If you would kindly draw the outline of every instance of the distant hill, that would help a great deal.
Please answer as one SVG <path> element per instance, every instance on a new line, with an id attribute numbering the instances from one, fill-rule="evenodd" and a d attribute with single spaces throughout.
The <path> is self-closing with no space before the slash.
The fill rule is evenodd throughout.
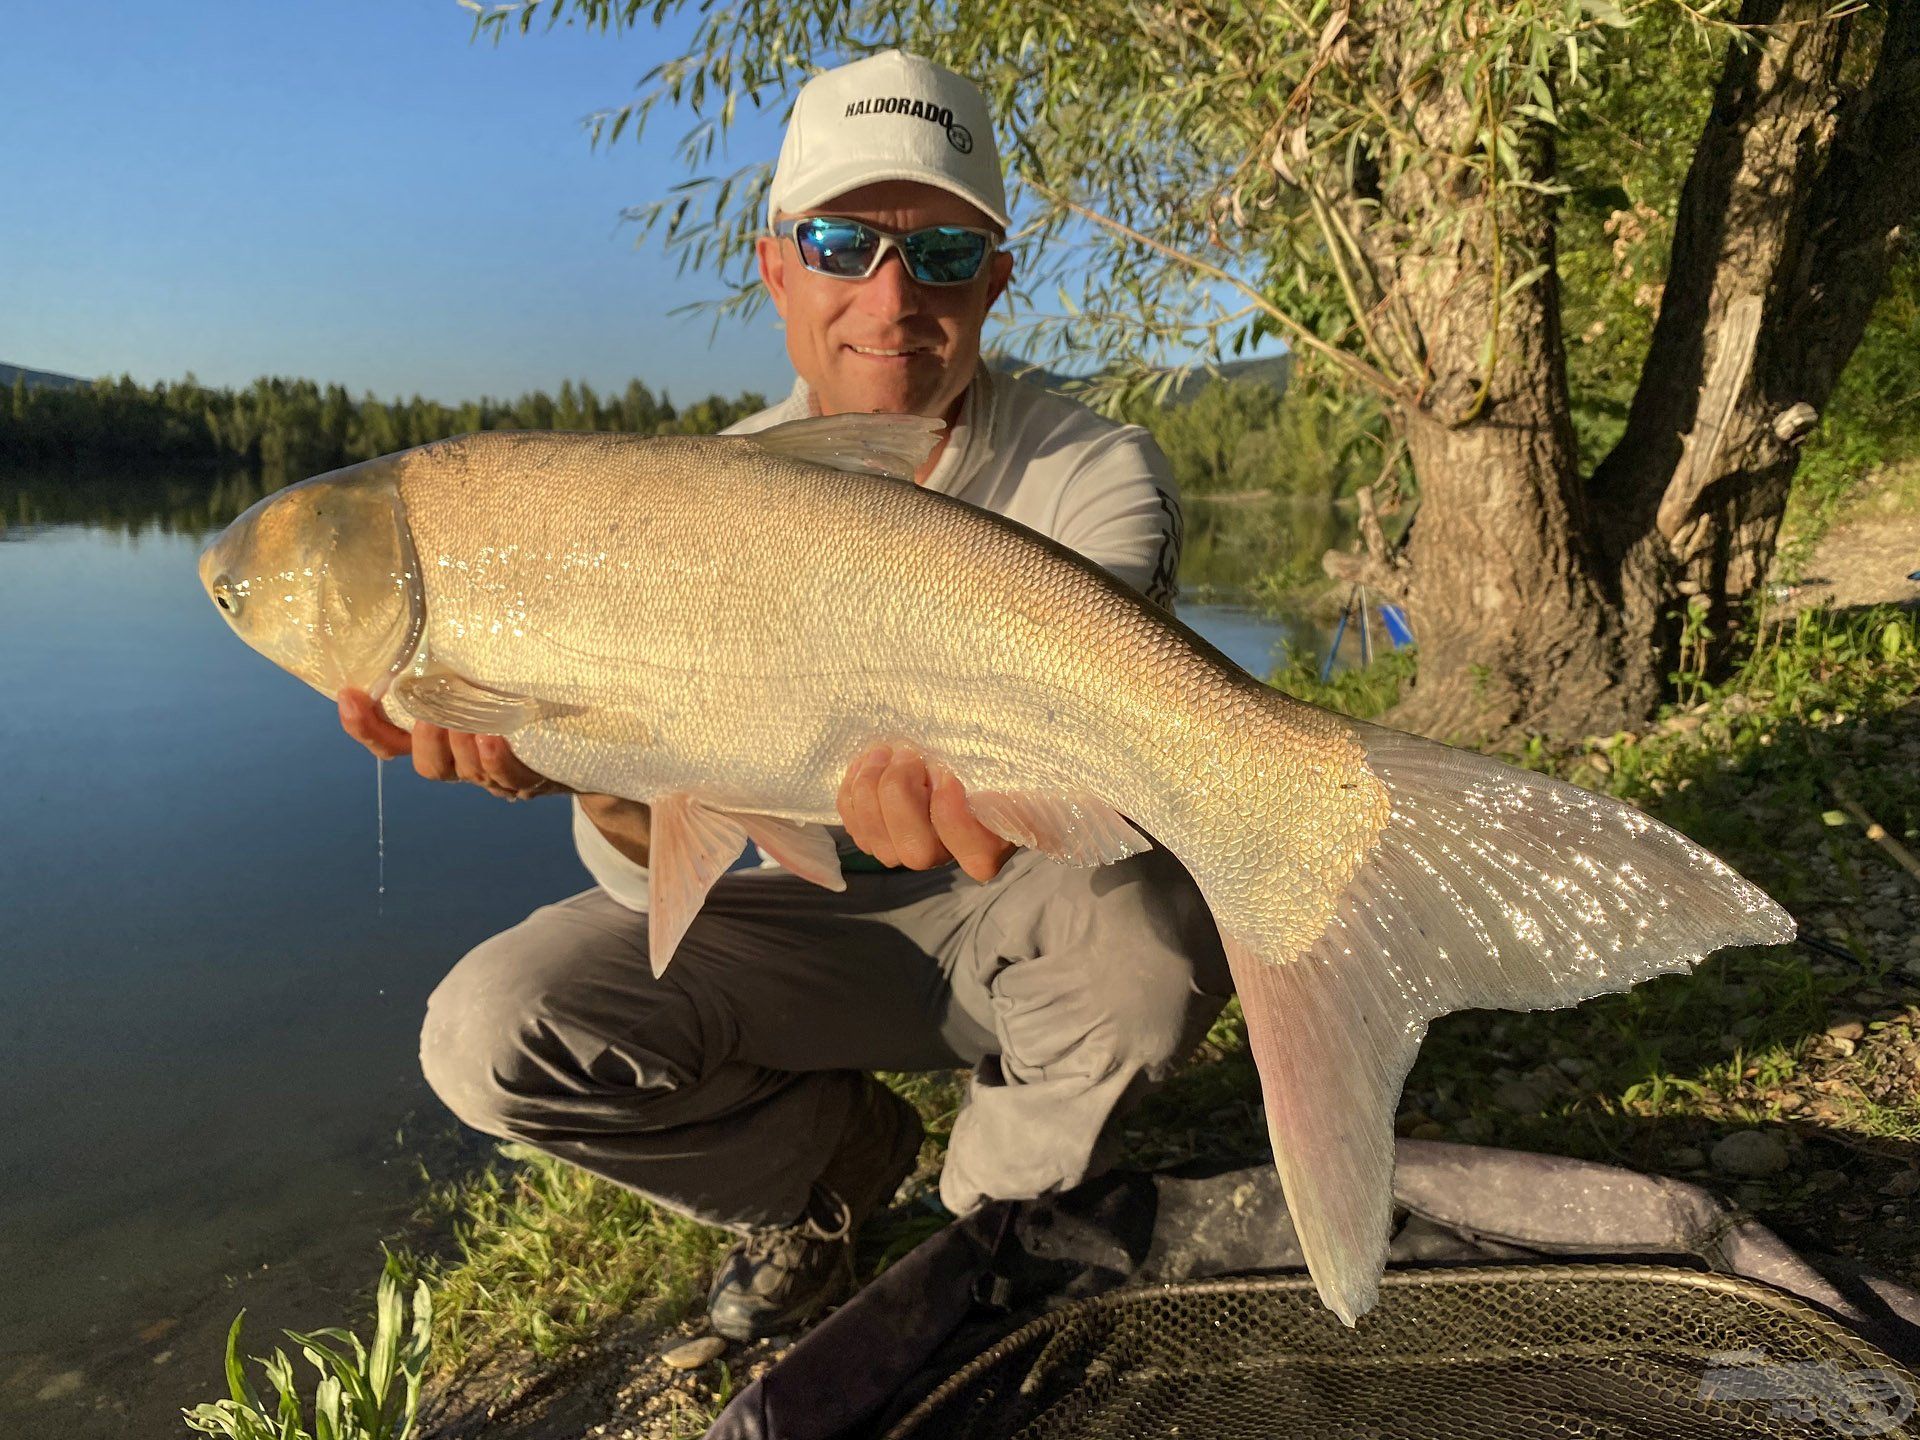
<path id="1" fill-rule="evenodd" d="M 81 378 L 52 372 L 46 372 L 0 363 L 0 388 L 11 389 L 17 377 L 24 376 L 28 388 L 71 389 L 90 383 Z"/>
<path id="2" fill-rule="evenodd" d="M 1228 381 L 1241 380 L 1263 381 L 1284 392 L 1290 378 L 1291 355 L 1280 355 L 1225 363 L 1218 367 L 1218 378 Z M 1070 395 L 1088 377 L 1068 375 L 1038 367 L 1016 356 L 994 352 L 984 355 L 988 367 L 996 373 L 1025 373 L 1024 378 L 1062 394 Z M 1197 368 L 1168 395 L 1170 404 L 1189 401 L 1216 378 L 1204 369 Z"/>

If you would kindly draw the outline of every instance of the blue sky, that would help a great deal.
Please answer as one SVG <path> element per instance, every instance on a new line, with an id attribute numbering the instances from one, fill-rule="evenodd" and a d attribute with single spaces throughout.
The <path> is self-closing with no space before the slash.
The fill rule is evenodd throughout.
<path id="1" fill-rule="evenodd" d="M 617 37 L 564 30 L 472 44 L 470 15 L 451 0 L 201 0 L 182 6 L 61 0 L 10 8 L 0 62 L 0 361 L 83 375 L 129 373 L 144 383 L 194 372 L 205 382 L 236 385 L 264 373 L 303 375 L 385 395 L 417 392 L 444 400 L 554 386 L 565 376 L 616 387 L 634 375 L 686 402 L 712 392 L 784 392 L 791 379 L 771 310 L 711 337 L 711 318 L 668 318 L 673 307 L 716 292 L 713 280 L 675 267 L 619 219 L 621 207 L 654 198 L 686 174 L 670 152 L 686 121 L 663 115 L 642 143 L 591 150 L 579 123 L 592 110 L 621 103 L 673 38 L 650 30 Z M 728 166 L 773 156 L 779 117 L 750 117 L 736 133 Z"/>

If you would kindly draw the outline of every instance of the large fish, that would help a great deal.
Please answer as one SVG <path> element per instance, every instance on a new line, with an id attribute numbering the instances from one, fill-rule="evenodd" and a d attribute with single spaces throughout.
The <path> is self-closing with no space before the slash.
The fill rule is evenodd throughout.
<path id="1" fill-rule="evenodd" d="M 786 867 L 833 890 L 844 887 L 828 826 L 848 762 L 875 743 L 908 744 L 957 774 L 980 821 L 1009 839 L 1077 865 L 1113 862 L 1157 842 L 1181 859 L 1207 899 L 1229 956 L 1262 1083 L 1273 1150 L 1303 1251 L 1322 1300 L 1350 1325 L 1375 1302 L 1391 1224 L 1392 1116 L 1427 1022 L 1453 1009 L 1560 1007 L 1689 966 L 1716 947 L 1790 940 L 1795 926 L 1777 904 L 1710 854 L 1632 807 L 1483 757 L 1325 711 L 1264 686 L 1167 613 L 1057 543 L 966 503 L 904 483 L 931 450 L 939 422 L 865 414 L 800 420 L 745 437 L 677 438 L 491 432 L 434 443 L 320 476 L 263 499 L 207 547 L 199 571 L 212 599 L 245 642 L 322 692 L 368 688 L 396 719 L 506 736 L 528 766 L 573 788 L 651 802 L 651 960 L 662 970 L 711 886 L 750 838 Z"/>

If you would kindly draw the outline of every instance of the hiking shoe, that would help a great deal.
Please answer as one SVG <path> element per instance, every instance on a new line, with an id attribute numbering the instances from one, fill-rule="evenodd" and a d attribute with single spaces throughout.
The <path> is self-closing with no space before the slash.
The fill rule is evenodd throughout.
<path id="1" fill-rule="evenodd" d="M 859 1113 L 824 1176 L 814 1182 L 805 1212 L 789 1225 L 756 1229 L 723 1260 L 710 1293 L 708 1311 L 712 1330 L 727 1339 L 743 1342 L 789 1333 L 854 1290 L 854 1241 L 859 1226 L 872 1211 L 885 1203 L 915 1165 L 923 1132 L 915 1110 L 870 1076 Z"/>

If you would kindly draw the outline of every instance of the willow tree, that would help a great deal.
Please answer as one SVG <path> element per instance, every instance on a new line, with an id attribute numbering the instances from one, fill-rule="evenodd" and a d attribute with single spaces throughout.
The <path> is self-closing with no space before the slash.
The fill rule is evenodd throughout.
<path id="1" fill-rule="evenodd" d="M 1920 202 L 1920 0 L 1676 0 L 1623 9 L 1606 0 L 1087 0 L 1061 6 L 922 0 L 745 0 L 730 8 L 699 5 L 689 49 L 648 73 L 634 102 L 592 117 L 597 142 L 639 134 L 663 105 L 692 111 L 687 185 L 635 213 L 687 261 L 712 264 L 731 288 L 721 310 L 751 308 L 750 239 L 760 224 L 768 164 L 703 175 L 742 105 L 782 108 L 811 71 L 890 44 L 918 51 L 980 80 L 996 104 L 1024 226 L 1018 241 L 1029 297 L 1059 295 L 1057 312 L 1030 316 L 1043 359 L 1078 353 L 1138 367 L 1181 346 L 1218 354 L 1275 334 L 1326 378 L 1377 397 L 1392 430 L 1382 474 L 1410 467 L 1420 507 L 1403 546 L 1330 559 L 1330 567 L 1406 599 L 1423 644 L 1419 680 L 1395 720 L 1436 734 L 1579 733 L 1642 720 L 1658 702 L 1683 628 L 1721 638 L 1766 572 L 1797 457 L 1860 336 Z M 1679 44 L 1714 46 L 1709 101 L 1679 195 L 1658 311 L 1623 432 L 1607 454 L 1583 468 L 1571 416 L 1558 241 L 1564 140 L 1620 53 L 1656 23 Z M 611 29 L 655 24 L 683 8 L 679 0 L 540 0 L 481 10 L 481 28 L 528 31 L 563 20 Z"/>

